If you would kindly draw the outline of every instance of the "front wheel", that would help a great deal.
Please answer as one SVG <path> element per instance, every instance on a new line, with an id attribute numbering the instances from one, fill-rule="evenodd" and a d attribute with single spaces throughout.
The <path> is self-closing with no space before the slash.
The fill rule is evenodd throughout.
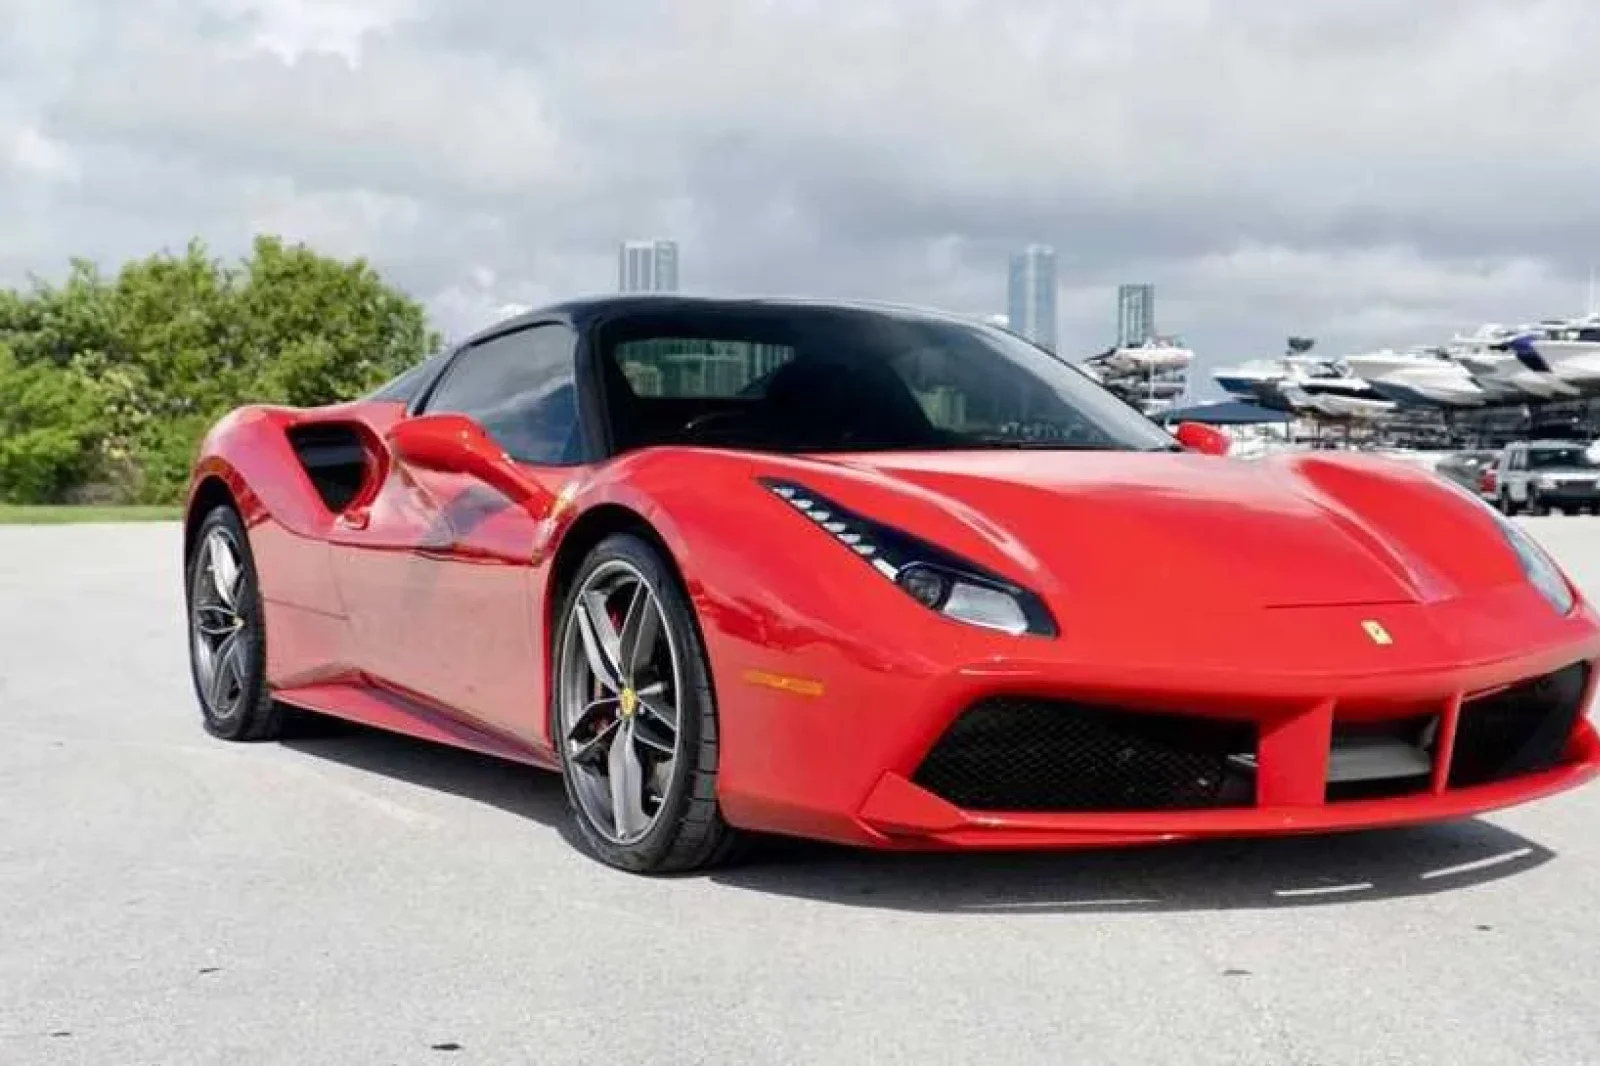
<path id="1" fill-rule="evenodd" d="M 191 672 L 206 731 L 226 740 L 247 741 L 275 739 L 283 730 L 286 712 L 271 699 L 265 676 L 265 627 L 254 560 L 243 524 L 232 507 L 218 506 L 205 516 L 195 536 L 186 567 L 186 582 Z"/>
<path id="2" fill-rule="evenodd" d="M 618 533 L 600 543 L 585 560 L 566 600 L 556 636 L 552 684 L 551 727 L 573 816 L 586 846 L 605 863 L 632 872 L 659 874 L 684 872 L 717 864 L 729 853 L 737 835 L 722 818 L 717 802 L 718 724 L 708 664 L 689 602 L 659 553 L 642 538 Z"/>

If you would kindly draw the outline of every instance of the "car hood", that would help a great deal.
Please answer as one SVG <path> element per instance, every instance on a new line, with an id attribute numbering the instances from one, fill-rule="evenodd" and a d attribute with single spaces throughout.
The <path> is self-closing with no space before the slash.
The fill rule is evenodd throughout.
<path id="1" fill-rule="evenodd" d="M 843 455 L 805 462 L 801 480 L 845 506 L 938 543 L 1035 588 L 1050 599 L 1062 597 L 1145 611 L 1256 608 L 1437 602 L 1521 580 L 1520 569 L 1488 509 L 1430 472 L 1361 456 L 1311 453 L 1245 461 L 1190 454 L 988 451 L 942 453 Z"/>

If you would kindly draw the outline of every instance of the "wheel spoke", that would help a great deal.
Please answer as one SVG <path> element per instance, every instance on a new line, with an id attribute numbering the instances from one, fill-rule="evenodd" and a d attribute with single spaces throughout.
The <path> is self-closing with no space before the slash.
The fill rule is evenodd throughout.
<path id="1" fill-rule="evenodd" d="M 237 608 L 237 589 L 241 572 L 232 550 L 225 537 L 215 532 L 207 542 L 208 559 L 213 588 L 221 602 L 230 608 Z"/>
<path id="2" fill-rule="evenodd" d="M 643 809 L 644 772 L 634 742 L 633 719 L 625 719 L 614 734 L 608 755 L 608 773 L 614 829 L 620 839 L 629 839 L 647 827 L 649 820 Z"/>
<path id="3" fill-rule="evenodd" d="M 646 716 L 640 716 L 633 719 L 633 729 L 635 738 L 642 744 L 667 757 L 671 757 L 675 750 L 675 737 L 673 731 L 655 718 Z"/>
<path id="4" fill-rule="evenodd" d="M 216 668 L 216 654 L 215 649 L 210 642 L 202 638 L 198 638 L 193 641 L 196 666 L 200 687 L 208 698 L 214 681 Z"/>
<path id="5" fill-rule="evenodd" d="M 238 630 L 232 635 L 226 638 L 216 647 L 210 679 L 209 694 L 211 707 L 214 712 L 222 712 L 230 683 L 236 680 L 242 685 L 239 659 L 242 641 Z"/>
<path id="6" fill-rule="evenodd" d="M 570 757 L 573 762 L 580 765 L 591 766 L 597 763 L 599 754 L 608 744 L 615 742 L 621 720 L 614 719 L 602 727 L 594 736 L 578 744 L 572 749 Z"/>
<path id="7" fill-rule="evenodd" d="M 578 740 L 581 733 L 604 713 L 614 713 L 619 705 L 618 697 L 608 696 L 590 702 L 580 711 L 567 730 L 566 738 L 570 742 Z"/>
<path id="8" fill-rule="evenodd" d="M 620 660 L 625 677 L 632 680 L 642 666 L 648 664 L 654 653 L 659 631 L 660 615 L 654 598 L 642 580 L 635 588 L 635 592 L 626 616 L 620 640 L 621 656 Z"/>
<path id="9" fill-rule="evenodd" d="M 197 630 L 206 637 L 217 639 L 224 638 L 238 630 L 241 625 L 240 616 L 229 607 L 218 605 L 200 605 L 195 608 L 195 625 Z"/>
<path id="10" fill-rule="evenodd" d="M 574 621 L 578 627 L 590 669 L 601 685 L 611 692 L 617 692 L 622 686 L 622 672 L 620 668 L 620 638 L 606 611 L 603 595 L 590 592 L 580 596 L 574 612 Z"/>
<path id="11" fill-rule="evenodd" d="M 648 696 L 640 692 L 640 704 L 646 714 L 659 722 L 675 734 L 678 728 L 678 720 L 676 710 L 670 702 L 664 698 L 664 693 L 654 693 Z"/>

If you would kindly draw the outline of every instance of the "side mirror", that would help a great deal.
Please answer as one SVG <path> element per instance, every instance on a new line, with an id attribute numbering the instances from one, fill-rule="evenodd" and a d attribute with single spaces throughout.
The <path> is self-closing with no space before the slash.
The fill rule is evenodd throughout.
<path id="1" fill-rule="evenodd" d="M 1177 440 L 1188 450 L 1215 456 L 1226 456 L 1231 448 L 1231 440 L 1225 433 L 1214 427 L 1194 422 L 1184 422 L 1179 424 L 1175 434 Z"/>
<path id="2" fill-rule="evenodd" d="M 388 433 L 387 442 L 392 454 L 403 463 L 423 470 L 472 476 L 496 489 L 540 520 L 548 516 L 553 500 L 549 491 L 521 470 L 475 421 L 461 414 L 439 413 L 399 421 Z"/>

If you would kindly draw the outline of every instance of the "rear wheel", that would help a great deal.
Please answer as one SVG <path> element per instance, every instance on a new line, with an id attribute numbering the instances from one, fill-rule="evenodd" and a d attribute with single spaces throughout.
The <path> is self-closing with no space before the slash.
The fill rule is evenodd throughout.
<path id="1" fill-rule="evenodd" d="M 632 535 L 618 534 L 605 539 L 586 559 L 567 598 L 556 637 L 552 686 L 552 731 L 573 816 L 586 846 L 606 864 L 634 872 L 655 874 L 683 872 L 716 864 L 727 856 L 737 836 L 721 817 L 716 798 L 718 747 L 717 716 L 705 653 L 687 600 L 662 558 L 648 543 Z"/>
<path id="2" fill-rule="evenodd" d="M 271 700 L 265 681 L 265 629 L 254 560 L 242 522 L 232 507 L 218 506 L 207 514 L 196 533 L 186 567 L 186 580 L 191 671 L 206 731 L 223 739 L 242 741 L 274 739 L 282 733 L 286 711 Z"/>

